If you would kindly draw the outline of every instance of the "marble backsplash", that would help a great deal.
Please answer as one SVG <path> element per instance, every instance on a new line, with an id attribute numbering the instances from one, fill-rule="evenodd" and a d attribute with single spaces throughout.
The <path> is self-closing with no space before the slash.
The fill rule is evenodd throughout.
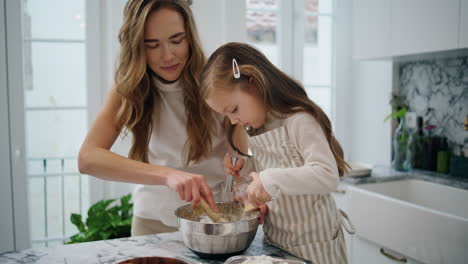
<path id="1" fill-rule="evenodd" d="M 460 57 L 449 58 L 429 59 L 400 63 L 399 68 L 399 95 L 404 97 L 404 101 L 409 107 L 409 111 L 416 112 L 417 116 L 422 116 L 424 120 L 424 125 L 431 124 L 437 126 L 433 131 L 433 135 L 443 136 L 448 139 L 452 147 L 464 145 L 468 147 L 468 131 L 464 131 L 464 122 L 465 118 L 468 114 L 468 56 L 458 56 Z"/>

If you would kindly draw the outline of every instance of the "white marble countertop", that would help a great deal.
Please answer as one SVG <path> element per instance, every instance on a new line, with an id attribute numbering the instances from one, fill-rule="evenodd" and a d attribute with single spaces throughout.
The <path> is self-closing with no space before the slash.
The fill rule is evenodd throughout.
<path id="1" fill-rule="evenodd" d="M 360 184 L 375 183 L 407 179 L 417 179 L 421 180 L 445 185 L 457 188 L 468 190 L 468 174 L 466 178 L 459 177 L 455 177 L 447 174 L 443 174 L 431 171 L 417 170 L 410 171 L 404 172 L 397 171 L 390 167 L 386 166 L 377 165 L 372 168 L 372 173 L 368 176 L 346 177 L 342 177 L 341 181 L 351 184 Z"/>
<path id="2" fill-rule="evenodd" d="M 180 232 L 152 235 L 100 241 L 77 244 L 65 245 L 52 248 L 45 248 L 31 249 L 14 252 L 7 252 L 0 254 L 0 263 L 30 263 L 53 264 L 59 263 L 74 264 L 82 263 L 85 264 L 113 264 L 128 259 L 147 256 L 176 257 L 180 256 L 194 263 L 203 263 L 214 264 L 223 263 L 223 260 L 210 260 L 202 259 L 189 250 L 184 244 Z M 266 255 L 286 259 L 299 260 L 286 252 L 265 242 L 263 238 L 263 231 L 260 225 L 256 236 L 250 247 L 242 254 L 253 256 Z"/>
<path id="3" fill-rule="evenodd" d="M 52 248 L 48 248 L 30 249 L 21 251 L 0 253 L 0 263 L 39 263 L 48 264 L 65 263 L 70 264 L 81 263 L 92 264 L 96 263 L 109 264 L 114 264 L 127 259 L 149 256 L 175 257 L 180 256 L 194 263 L 201 263 L 216 264 L 223 263 L 223 260 L 210 260 L 202 259 L 189 250 L 183 243 L 181 234 L 179 232 L 117 239 L 60 246 Z M 367 177 L 344 177 L 340 180 L 352 184 L 361 184 L 413 178 L 439 183 L 463 189 L 468 189 L 468 179 L 464 178 L 457 178 L 447 175 L 424 171 L 402 172 L 398 172 L 389 167 L 383 166 L 374 167 L 371 175 Z M 263 230 L 261 225 L 251 246 L 242 254 L 252 256 L 267 255 L 286 259 L 299 260 L 286 252 L 265 242 L 263 238 Z"/>

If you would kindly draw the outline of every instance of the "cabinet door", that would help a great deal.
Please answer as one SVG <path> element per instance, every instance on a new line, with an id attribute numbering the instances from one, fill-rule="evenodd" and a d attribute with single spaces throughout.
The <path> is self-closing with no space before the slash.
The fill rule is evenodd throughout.
<path id="1" fill-rule="evenodd" d="M 332 195 L 335 201 L 336 205 L 339 209 L 341 209 L 346 212 L 348 209 L 349 208 L 346 196 L 346 192 L 348 184 L 341 181 L 336 191 L 333 192 Z"/>
<path id="2" fill-rule="evenodd" d="M 345 213 L 349 214 L 349 205 L 348 199 L 346 193 L 348 184 L 341 181 L 336 191 L 333 192 L 332 195 L 335 201 L 337 208 L 342 209 Z M 352 235 L 348 234 L 345 229 L 344 231 L 345 241 L 347 250 L 348 258 L 349 259 L 350 259 L 352 248 L 353 238 L 352 240 Z"/>
<path id="3" fill-rule="evenodd" d="M 460 0 L 393 0 L 391 3 L 391 37 L 392 55 L 396 56 L 401 55 L 453 49 L 458 48 L 459 33 L 457 29 L 459 25 Z"/>
<path id="4" fill-rule="evenodd" d="M 406 257 L 393 251 L 384 248 L 372 242 L 366 240 L 362 238 L 355 236 L 353 239 L 353 247 L 351 259 L 351 264 L 368 263 L 391 264 L 399 264 L 403 263 L 416 264 L 420 264 L 421 262 Z"/>
<path id="5" fill-rule="evenodd" d="M 391 56 L 390 49 L 390 0 L 355 0 L 353 3 L 353 30 L 354 34 L 353 38 L 353 52 L 354 58 L 359 59 L 379 58 Z"/>
<path id="6" fill-rule="evenodd" d="M 460 40 L 459 47 L 462 48 L 468 48 L 468 0 L 461 0 L 460 15 Z"/>

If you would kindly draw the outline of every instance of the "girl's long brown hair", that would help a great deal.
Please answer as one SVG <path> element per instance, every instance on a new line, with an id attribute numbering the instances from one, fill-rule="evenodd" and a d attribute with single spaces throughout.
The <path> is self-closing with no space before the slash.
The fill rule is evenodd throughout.
<path id="1" fill-rule="evenodd" d="M 253 47 L 247 44 L 232 42 L 224 45 L 217 49 L 210 57 L 202 72 L 201 83 L 201 93 L 204 99 L 210 95 L 214 88 L 219 86 L 226 87 L 247 87 L 250 81 L 252 86 L 256 88 L 263 97 L 267 109 L 284 117 L 301 111 L 305 111 L 313 116 L 320 125 L 326 137 L 337 164 L 339 175 L 342 176 L 348 171 L 349 165 L 345 162 L 342 148 L 333 133 L 330 120 L 324 112 L 319 106 L 309 99 L 302 85 L 281 71 L 270 62 L 263 54 Z M 240 79 L 235 79 L 233 75 L 233 68 L 232 64 L 235 57 L 241 74 Z M 229 85 L 219 85 L 221 84 L 231 84 Z"/>
<path id="2" fill-rule="evenodd" d="M 185 30 L 189 44 L 190 56 L 178 81 L 184 90 L 184 98 L 185 112 L 187 119 L 186 129 L 188 136 L 184 151 L 184 161 L 187 166 L 191 161 L 198 162 L 211 151 L 211 138 L 212 130 L 209 125 L 213 122 L 212 112 L 202 99 L 200 95 L 200 77 L 202 68 L 206 61 L 201 47 L 192 13 L 189 6 L 192 1 L 184 0 L 128 0 L 124 10 L 124 21 L 119 33 L 119 39 L 121 46 L 119 61 L 115 76 L 117 91 L 121 96 L 121 105 L 117 117 L 120 126 L 133 133 L 133 141 L 129 157 L 138 161 L 148 162 L 148 146 L 153 126 L 153 117 L 159 119 L 159 104 L 160 96 L 157 88 L 152 80 L 153 73 L 147 65 L 144 41 L 144 28 L 146 19 L 151 13 L 163 8 L 171 9 L 177 12 L 184 18 Z M 154 120 L 157 126 L 159 120 Z"/>

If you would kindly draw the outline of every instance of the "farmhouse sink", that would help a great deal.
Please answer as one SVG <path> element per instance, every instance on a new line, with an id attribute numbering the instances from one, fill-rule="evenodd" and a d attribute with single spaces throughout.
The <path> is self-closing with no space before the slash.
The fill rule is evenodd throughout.
<path id="1" fill-rule="evenodd" d="M 357 235 L 383 246 L 425 263 L 465 263 L 468 258 L 468 191 L 439 184 L 419 180 L 410 179 L 404 180 L 349 186 L 348 190 L 350 210 L 350 217 L 356 227 Z"/>

